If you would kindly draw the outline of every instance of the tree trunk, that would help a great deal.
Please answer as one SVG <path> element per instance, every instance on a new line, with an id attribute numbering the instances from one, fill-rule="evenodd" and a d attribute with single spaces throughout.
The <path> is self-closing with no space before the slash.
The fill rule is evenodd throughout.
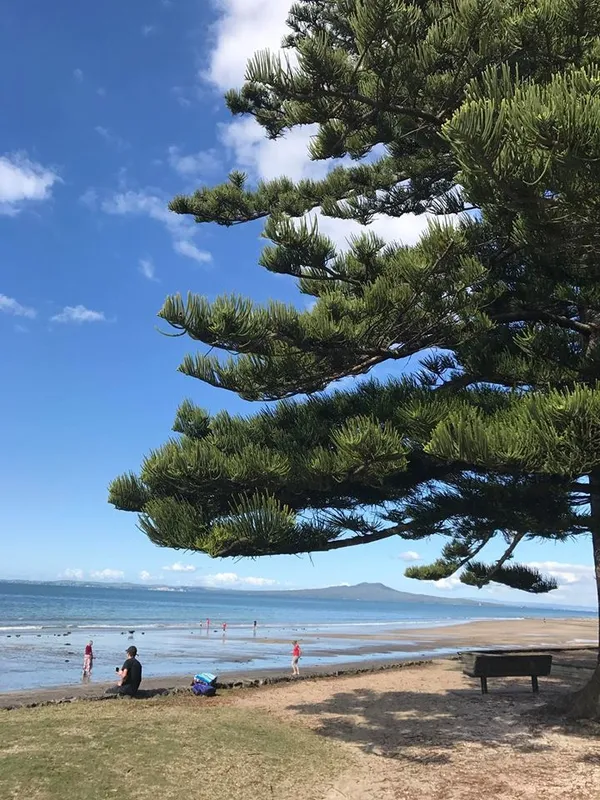
<path id="1" fill-rule="evenodd" d="M 581 689 L 566 698 L 565 707 L 566 717 L 573 719 L 600 719 L 600 614 L 598 619 L 599 629 L 598 663 L 594 673 L 587 684 Z M 590 508 L 591 512 L 590 527 L 592 538 L 598 605 L 600 610 L 600 470 L 595 470 L 589 475 L 590 495 Z"/>

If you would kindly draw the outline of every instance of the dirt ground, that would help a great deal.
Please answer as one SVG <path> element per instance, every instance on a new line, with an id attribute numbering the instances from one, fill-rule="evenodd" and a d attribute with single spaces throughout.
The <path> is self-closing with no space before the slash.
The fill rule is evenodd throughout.
<path id="1" fill-rule="evenodd" d="M 589 723 L 563 725 L 534 714 L 552 697 L 584 682 L 596 658 L 594 652 L 555 654 L 552 678 L 540 679 L 540 696 L 532 695 L 529 679 L 489 680 L 490 694 L 481 696 L 479 682 L 463 675 L 459 661 L 441 661 L 430 665 L 356 677 L 303 681 L 296 684 L 242 693 L 230 700 L 237 706 L 266 712 L 297 726 L 306 726 L 325 738 L 342 743 L 352 753 L 354 765 L 324 793 L 324 800 L 497 800 L 596 800 L 600 795 L 600 725 Z"/>

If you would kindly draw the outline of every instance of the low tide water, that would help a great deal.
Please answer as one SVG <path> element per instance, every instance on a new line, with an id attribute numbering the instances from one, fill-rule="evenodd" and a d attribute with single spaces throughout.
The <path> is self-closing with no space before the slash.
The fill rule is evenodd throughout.
<path id="1" fill-rule="evenodd" d="M 205 670 L 218 673 L 260 669 L 279 669 L 288 665 L 293 638 L 305 642 L 303 666 L 358 662 L 365 659 L 398 657 L 398 638 L 386 639 L 386 631 L 402 632 L 400 644 L 407 647 L 406 657 L 415 657 L 411 629 L 455 625 L 475 620 L 596 616 L 591 612 L 544 608 L 403 602 L 388 603 L 305 598 L 294 595 L 274 595 L 258 592 L 229 592 L 208 590 L 160 591 L 144 588 L 124 588 L 0 583 L 0 692 L 80 683 L 83 648 L 90 638 L 94 641 L 95 660 L 93 681 L 111 681 L 128 645 L 137 645 L 146 676 L 185 675 Z M 366 635 L 378 634 L 376 644 L 365 645 Z"/>

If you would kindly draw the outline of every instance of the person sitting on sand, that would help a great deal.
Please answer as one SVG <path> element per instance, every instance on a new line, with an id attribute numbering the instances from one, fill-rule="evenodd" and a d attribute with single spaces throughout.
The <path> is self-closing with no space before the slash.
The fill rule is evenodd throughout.
<path id="1" fill-rule="evenodd" d="M 137 648 L 131 645 L 126 651 L 127 658 L 122 667 L 121 670 L 117 670 L 120 677 L 116 690 L 118 694 L 133 697 L 137 694 L 142 678 L 142 665 L 137 659 Z"/>
<path id="2" fill-rule="evenodd" d="M 84 653 L 83 668 L 83 677 L 90 677 L 93 667 L 93 661 L 94 657 L 93 652 L 93 642 L 94 641 L 90 640 L 85 647 Z"/>
<path id="3" fill-rule="evenodd" d="M 299 676 L 299 660 L 302 654 L 298 641 L 293 641 L 292 660 L 292 676 Z"/>

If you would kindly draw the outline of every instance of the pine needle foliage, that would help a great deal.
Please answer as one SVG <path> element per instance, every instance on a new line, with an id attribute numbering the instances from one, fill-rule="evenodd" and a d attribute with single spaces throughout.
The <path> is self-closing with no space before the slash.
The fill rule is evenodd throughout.
<path id="1" fill-rule="evenodd" d="M 600 0 L 301 0 L 292 7 L 282 53 L 259 52 L 249 62 L 243 86 L 225 96 L 231 113 L 253 117 L 272 140 L 302 126 L 314 126 L 308 155 L 332 167 L 323 179 L 254 181 L 235 170 L 224 184 L 173 198 L 171 211 L 227 227 L 263 219 L 266 244 L 258 264 L 267 271 L 294 279 L 301 293 L 315 299 L 309 311 L 273 301 L 263 306 L 233 294 L 211 301 L 197 294 L 168 296 L 158 316 L 176 331 L 210 348 L 184 357 L 181 372 L 252 401 L 278 401 L 249 416 L 210 415 L 187 400 L 180 408 L 173 428 L 177 436 L 146 457 L 139 473 L 118 477 L 110 487 L 110 503 L 140 515 L 140 526 L 155 544 L 225 556 L 256 556 L 338 549 L 398 536 L 411 541 L 439 534 L 446 542 L 435 564 L 409 568 L 409 577 L 436 581 L 458 573 L 465 584 L 480 587 L 492 581 L 533 593 L 553 590 L 556 581 L 514 561 L 515 550 L 524 541 L 552 542 L 591 533 L 600 577 L 600 237 Z M 415 245 L 384 241 L 368 227 L 378 217 L 403 218 L 427 214 L 427 230 Z M 421 363 L 414 378 L 358 381 L 337 392 L 330 385 L 409 358 Z M 342 249 L 319 229 L 320 218 L 355 221 L 362 229 Z M 484 563 L 483 550 L 500 545 L 502 552 Z"/>

